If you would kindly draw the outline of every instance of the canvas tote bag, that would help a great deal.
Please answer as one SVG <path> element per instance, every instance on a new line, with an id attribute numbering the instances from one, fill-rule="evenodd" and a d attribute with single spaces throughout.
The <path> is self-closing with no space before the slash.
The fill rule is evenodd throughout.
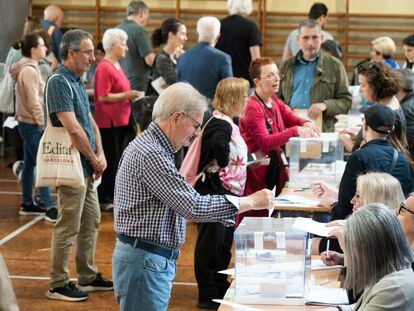
<path id="1" fill-rule="evenodd" d="M 55 74 L 50 77 L 46 86 L 46 108 L 47 120 L 45 130 L 40 141 L 37 155 L 36 174 L 36 187 L 51 187 L 68 186 L 77 188 L 85 185 L 81 160 L 79 152 L 72 143 L 69 135 L 67 131 L 64 127 L 54 127 L 51 122 L 48 109 L 48 87 L 49 81 L 60 74 Z M 65 77 L 61 75 L 65 79 L 71 91 L 72 100 L 73 98 L 73 91 L 69 83 Z"/>

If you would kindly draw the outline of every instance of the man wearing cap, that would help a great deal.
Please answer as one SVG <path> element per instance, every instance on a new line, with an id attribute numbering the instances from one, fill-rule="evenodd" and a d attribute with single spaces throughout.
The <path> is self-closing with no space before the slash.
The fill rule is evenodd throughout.
<path id="1" fill-rule="evenodd" d="M 400 181 L 405 196 L 412 192 L 413 180 L 412 172 L 407 159 L 404 155 L 394 149 L 387 137 L 394 130 L 395 119 L 395 115 L 390 107 L 380 104 L 374 104 L 364 112 L 364 119 L 362 131 L 363 138 L 366 142 L 359 150 L 355 151 L 351 154 L 347 163 L 345 169 L 339 188 L 338 201 L 332 204 L 332 219 L 344 219 L 352 213 L 352 207 L 351 200 L 356 193 L 356 180 L 358 176 L 367 172 L 379 172 L 388 173 L 392 175 Z"/>

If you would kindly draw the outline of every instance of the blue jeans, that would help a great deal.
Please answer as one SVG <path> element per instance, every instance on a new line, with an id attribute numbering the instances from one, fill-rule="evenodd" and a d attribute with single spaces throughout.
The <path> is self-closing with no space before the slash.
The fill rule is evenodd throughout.
<path id="1" fill-rule="evenodd" d="M 39 144 L 42 134 L 41 128 L 35 124 L 30 124 L 19 121 L 18 126 L 19 132 L 23 141 L 23 159 L 24 163 L 21 180 L 22 184 L 23 194 L 23 201 L 25 204 L 29 204 L 33 202 L 34 171 L 36 164 L 37 153 Z M 52 203 L 50 192 L 50 188 L 46 187 L 41 187 L 37 189 L 39 189 L 40 195 L 43 200 L 46 207 L 50 206 L 53 202 Z"/>
<path id="2" fill-rule="evenodd" d="M 113 256 L 112 264 L 114 288 L 116 298 L 120 306 L 121 311 L 141 310 L 146 311 L 158 311 L 167 310 L 171 292 L 173 279 L 175 278 L 176 265 L 176 261 L 168 259 L 141 249 L 135 248 L 130 245 L 117 240 Z"/>

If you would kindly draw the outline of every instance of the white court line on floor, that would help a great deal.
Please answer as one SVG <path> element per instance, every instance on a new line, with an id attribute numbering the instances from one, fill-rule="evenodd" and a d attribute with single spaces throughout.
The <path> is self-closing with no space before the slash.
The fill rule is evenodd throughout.
<path id="1" fill-rule="evenodd" d="M 17 179 L 0 179 L 0 182 L 14 183 L 19 182 Z"/>
<path id="2" fill-rule="evenodd" d="M 22 195 L 22 192 L 5 191 L 0 191 L 0 194 L 7 195 Z M 52 198 L 53 197 L 57 197 L 57 194 L 55 193 L 51 193 Z"/>
<path id="3" fill-rule="evenodd" d="M 50 280 L 50 278 L 48 277 L 27 276 L 14 276 L 10 275 L 10 278 L 13 279 L 39 280 Z M 173 285 L 182 286 L 197 286 L 197 283 L 185 282 L 173 282 Z M 77 282 L 76 281 L 78 280 L 75 278 L 72 278 L 69 280 Z"/>
<path id="4" fill-rule="evenodd" d="M 7 195 L 22 195 L 22 192 L 6 191 L 0 191 L 0 194 Z"/>
<path id="5" fill-rule="evenodd" d="M 17 229 L 2 239 L 0 241 L 0 246 L 4 244 L 19 234 L 32 226 L 45 217 L 43 216 L 45 215 L 40 215 L 36 217 L 29 222 Z"/>

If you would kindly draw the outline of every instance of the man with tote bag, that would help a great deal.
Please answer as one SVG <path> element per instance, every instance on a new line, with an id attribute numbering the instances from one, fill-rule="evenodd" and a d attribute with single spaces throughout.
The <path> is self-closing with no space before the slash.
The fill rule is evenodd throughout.
<path id="1" fill-rule="evenodd" d="M 100 212 L 97 191 L 94 183 L 102 174 L 106 167 L 106 161 L 103 151 L 99 130 L 90 112 L 88 98 L 82 83 L 81 76 L 95 60 L 92 36 L 83 30 L 77 29 L 65 32 L 60 46 L 62 61 L 62 65 L 48 81 L 45 96 L 48 107 L 48 116 L 53 127 L 65 128 L 74 147 L 79 151 L 85 184 L 76 187 L 60 181 L 58 188 L 58 218 L 53 232 L 51 250 L 51 269 L 50 288 L 46 294 L 46 298 L 70 301 L 80 301 L 88 299 L 88 291 L 105 290 L 112 290 L 113 286 L 111 281 L 104 279 L 94 264 L 94 256 L 100 220 Z M 71 248 L 75 241 L 77 245 L 76 263 L 78 284 L 70 281 L 68 262 Z"/>

